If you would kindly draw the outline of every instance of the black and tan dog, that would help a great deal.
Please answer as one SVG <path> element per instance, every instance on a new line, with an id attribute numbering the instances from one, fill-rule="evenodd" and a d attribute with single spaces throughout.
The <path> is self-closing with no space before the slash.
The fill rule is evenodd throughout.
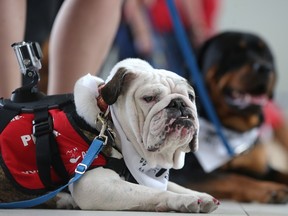
<path id="1" fill-rule="evenodd" d="M 203 77 L 207 90 L 223 128 L 224 133 L 236 155 L 230 158 L 216 133 L 214 126 L 209 121 L 203 107 L 199 107 L 200 116 L 199 151 L 187 157 L 184 169 L 172 172 L 170 176 L 172 180 L 191 188 L 204 191 L 223 199 L 232 199 L 244 202 L 254 201 L 264 203 L 283 203 L 288 201 L 288 175 L 282 174 L 269 168 L 263 146 L 259 141 L 258 137 L 263 118 L 262 107 L 268 100 L 272 99 L 276 78 L 275 66 L 272 53 L 266 43 L 256 35 L 250 33 L 236 32 L 224 32 L 213 37 L 204 44 L 200 51 L 198 60 L 200 69 L 203 73 Z"/>

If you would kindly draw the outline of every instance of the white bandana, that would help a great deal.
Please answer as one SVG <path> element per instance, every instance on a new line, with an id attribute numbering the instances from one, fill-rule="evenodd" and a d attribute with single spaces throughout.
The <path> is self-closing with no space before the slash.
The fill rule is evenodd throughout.
<path id="1" fill-rule="evenodd" d="M 122 152 L 125 163 L 130 172 L 138 183 L 146 186 L 163 190 L 167 190 L 168 179 L 169 175 L 169 170 L 163 170 L 161 167 L 151 168 L 145 159 L 140 156 L 136 151 L 131 142 L 127 140 L 126 136 L 115 115 L 112 107 L 110 105 L 110 110 L 113 122 L 116 129 L 120 136 L 122 148 Z"/>
<path id="2" fill-rule="evenodd" d="M 215 129 L 215 126 L 203 118 L 199 118 L 200 127 L 199 136 L 199 150 L 195 154 L 202 167 L 206 172 L 210 172 L 223 165 L 233 157 L 229 155 L 226 149 L 218 135 Z M 223 134 L 227 139 L 229 143 L 231 148 L 234 150 L 235 154 L 239 154 L 245 151 L 251 147 L 255 142 L 259 135 L 259 128 L 254 128 L 246 132 L 237 132 L 226 128 L 222 128 Z"/>

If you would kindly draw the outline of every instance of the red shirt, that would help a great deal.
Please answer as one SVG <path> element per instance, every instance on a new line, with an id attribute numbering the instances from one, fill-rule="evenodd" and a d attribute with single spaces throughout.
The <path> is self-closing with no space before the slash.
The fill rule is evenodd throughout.
<path id="1" fill-rule="evenodd" d="M 165 0 L 155 0 L 152 5 L 151 4 L 149 8 L 149 13 L 153 26 L 157 31 L 162 32 L 171 32 L 173 29 L 172 21 L 170 15 L 167 5 Z M 214 0 L 202 0 L 203 11 L 203 15 L 205 19 L 204 22 L 207 26 L 208 28 L 212 28 L 216 10 L 218 9 L 218 1 Z M 175 5 L 178 11 L 181 20 L 184 26 L 187 27 L 189 26 L 187 18 L 184 14 L 180 5 L 179 6 L 179 1 L 175 1 Z"/>
<path id="2" fill-rule="evenodd" d="M 285 124 L 285 118 L 283 113 L 281 109 L 276 105 L 274 101 L 270 100 L 264 107 L 263 109 L 264 113 L 265 123 L 271 126 L 273 129 L 281 127 Z"/>

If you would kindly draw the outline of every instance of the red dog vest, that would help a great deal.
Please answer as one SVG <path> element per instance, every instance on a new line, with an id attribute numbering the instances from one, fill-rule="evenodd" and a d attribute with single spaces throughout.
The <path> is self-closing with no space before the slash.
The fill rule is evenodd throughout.
<path id="1" fill-rule="evenodd" d="M 5 128 L 0 135 L 0 147 L 1 161 L 3 168 L 9 175 L 12 180 L 22 187 L 31 190 L 41 190 L 45 188 L 39 177 L 36 161 L 36 153 L 35 138 L 33 135 L 32 121 L 34 120 L 34 114 L 30 113 L 24 113 L 15 116 Z M 57 142 L 60 156 L 69 175 L 72 176 L 76 167 L 82 160 L 89 147 L 89 141 L 76 130 L 71 124 L 65 113 L 59 109 L 51 109 L 48 113 L 52 116 L 53 122 L 53 132 Z M 91 166 L 103 166 L 106 164 L 106 160 L 104 156 L 100 154 L 94 161 Z M 55 171 L 51 166 L 51 179 L 56 183 L 61 182 L 61 178 L 57 176 Z"/>

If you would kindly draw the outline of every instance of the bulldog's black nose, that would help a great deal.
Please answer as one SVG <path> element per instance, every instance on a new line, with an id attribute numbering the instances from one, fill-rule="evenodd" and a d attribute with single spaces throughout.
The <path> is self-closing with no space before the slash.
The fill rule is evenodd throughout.
<path id="1" fill-rule="evenodd" d="M 181 99 L 179 98 L 178 98 L 171 100 L 171 101 L 167 107 L 170 108 L 180 109 L 186 107 L 186 106 L 185 102 Z"/>
<path id="2" fill-rule="evenodd" d="M 174 98 L 176 99 L 171 100 L 167 107 L 170 111 L 174 118 L 182 117 L 191 118 L 192 120 L 193 116 L 192 109 L 190 109 L 188 105 L 187 105 L 183 99 L 179 98 Z"/>

